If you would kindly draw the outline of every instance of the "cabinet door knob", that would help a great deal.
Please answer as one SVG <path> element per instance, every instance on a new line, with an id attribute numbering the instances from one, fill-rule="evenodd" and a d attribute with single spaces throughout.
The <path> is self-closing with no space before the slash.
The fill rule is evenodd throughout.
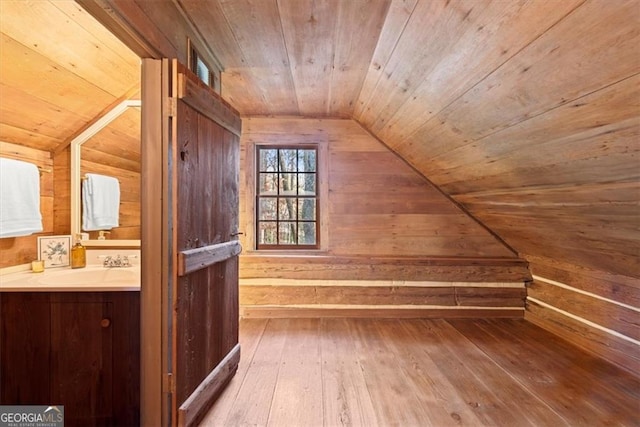
<path id="1" fill-rule="evenodd" d="M 111 322 L 109 318 L 103 318 L 100 323 L 103 328 L 105 328 L 109 327 Z"/>

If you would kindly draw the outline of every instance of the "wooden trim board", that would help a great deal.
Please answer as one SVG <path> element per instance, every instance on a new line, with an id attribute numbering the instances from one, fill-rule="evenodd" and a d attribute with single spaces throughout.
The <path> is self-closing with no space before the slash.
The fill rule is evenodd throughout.
<path id="1" fill-rule="evenodd" d="M 231 379 L 237 370 L 240 359 L 240 344 L 236 344 L 234 347 L 220 363 L 202 382 L 187 399 L 183 403 L 178 410 L 178 426 L 187 426 L 196 425 L 199 420 L 209 408 L 217 396 Z"/>
<path id="2" fill-rule="evenodd" d="M 457 307 L 415 306 L 409 307 L 401 306 L 311 306 L 240 306 L 240 318 L 390 318 L 394 319 L 401 318 L 524 318 L 524 308 L 478 307 Z"/>
<path id="3" fill-rule="evenodd" d="M 183 276 L 207 267 L 216 263 L 221 262 L 238 255 L 242 251 L 242 247 L 238 241 L 231 241 L 212 245 L 199 248 L 181 251 L 178 255 L 178 276 Z"/>
<path id="4" fill-rule="evenodd" d="M 189 105 L 221 126 L 225 129 L 239 137 L 241 134 L 242 122 L 237 111 L 229 104 L 220 97 L 214 90 L 202 83 L 193 81 L 184 75 L 188 70 L 181 68 L 178 80 L 178 97 Z M 206 98 L 202 94 L 203 89 L 208 92 Z"/>

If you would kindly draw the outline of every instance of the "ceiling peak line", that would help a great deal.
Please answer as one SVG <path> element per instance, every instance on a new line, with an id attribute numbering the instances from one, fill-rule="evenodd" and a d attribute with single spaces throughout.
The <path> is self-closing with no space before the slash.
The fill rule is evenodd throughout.
<path id="1" fill-rule="evenodd" d="M 334 92 L 333 89 L 333 82 L 336 65 L 336 50 L 337 49 L 333 48 L 331 54 L 330 74 L 329 79 L 329 87 L 328 91 L 326 109 L 325 111 L 327 115 L 330 115 L 332 110 L 332 101 Z M 341 21 L 342 17 L 342 8 L 338 8 L 338 14 L 333 26 L 333 36 L 334 46 L 337 39 L 339 25 Z"/>
<path id="2" fill-rule="evenodd" d="M 280 3 L 281 0 L 276 0 L 276 7 L 278 11 L 278 18 L 280 30 L 282 35 L 284 48 L 288 63 L 288 73 L 292 83 L 294 90 L 295 94 L 294 98 L 296 111 L 301 112 L 299 99 L 298 94 L 299 91 L 296 85 L 296 79 L 294 78 L 292 66 L 291 67 L 292 61 L 288 46 L 286 41 L 284 27 L 282 20 L 282 15 Z"/>
<path id="3" fill-rule="evenodd" d="M 517 50 L 494 68 L 483 76 L 477 82 L 461 93 L 438 111 L 433 113 L 433 114 L 430 118 L 408 135 L 398 141 L 398 143 L 403 143 L 407 141 L 423 130 L 432 120 L 436 120 L 439 114 L 445 111 L 478 86 L 499 70 L 506 64 L 546 34 L 552 29 L 558 25 L 568 17 L 577 11 L 587 0 L 583 0 L 582 2 L 550 24 L 547 28 L 542 31 L 534 38 Z"/>
<path id="4" fill-rule="evenodd" d="M 384 27 L 384 23 L 386 22 L 393 0 L 388 3 L 385 13 L 382 26 L 377 38 L 376 43 L 376 48 L 372 52 L 371 57 L 369 61 L 369 65 L 365 74 L 360 83 L 360 85 L 357 91 L 357 95 L 354 100 L 350 113 L 350 117 L 352 118 L 356 116 L 357 104 L 364 87 L 370 69 L 373 64 L 373 60 L 375 57 L 375 53 L 379 44 L 380 39 L 382 35 L 382 31 Z M 400 36 L 406 27 L 406 22 L 402 29 Z M 397 44 L 397 40 L 392 50 L 394 49 Z M 388 59 L 385 63 L 385 66 L 388 61 Z M 415 9 L 415 2 L 413 7 Z M 382 69 L 385 67 L 381 65 Z"/>
<path id="5" fill-rule="evenodd" d="M 382 67 L 372 93 L 366 105 L 363 106 L 359 115 L 361 119 L 369 109 L 369 105 L 375 100 L 375 95 L 379 90 L 380 83 L 384 81 L 382 77 L 386 75 L 389 80 L 398 70 L 398 63 L 393 70 L 387 71 L 389 63 L 400 46 L 409 46 L 409 49 L 413 49 L 413 44 L 423 40 L 414 41 L 408 33 L 406 38 L 411 39 L 411 45 L 400 42 L 409 27 L 413 28 L 422 27 L 415 22 L 425 24 L 420 20 L 424 16 L 430 16 L 432 20 L 427 20 L 427 25 L 434 25 L 437 20 L 432 17 L 439 17 L 444 13 L 449 3 L 447 2 L 441 10 L 431 10 L 434 8 L 441 7 L 442 2 L 431 2 L 422 0 L 418 0 L 415 4 L 409 17 L 407 18 L 392 50 L 389 54 L 384 66 Z M 420 70 L 424 72 L 423 64 L 430 64 L 429 56 L 421 52 L 419 60 L 411 65 L 401 78 L 403 84 L 410 87 L 413 80 L 413 75 L 414 70 Z M 379 122 L 384 109 L 380 109 L 373 119 L 368 121 L 372 123 Z M 418 4 L 424 5 L 426 9 L 422 15 L 416 11 Z M 409 100 L 417 90 L 420 84 L 413 86 L 408 96 Z M 385 100 L 385 106 L 391 106 L 392 102 L 388 96 Z M 406 94 L 409 89 L 400 87 L 403 85 L 395 84 L 399 88 Z M 392 117 L 396 114 L 400 107 L 393 109 Z M 475 7 L 471 7 L 467 14 L 471 12 Z M 451 19 L 450 15 L 447 20 Z M 403 56 L 401 51 L 400 56 Z"/>
<path id="6" fill-rule="evenodd" d="M 388 53 L 385 53 L 386 57 L 383 64 L 377 64 L 376 71 L 380 70 L 374 84 L 369 96 L 366 101 L 359 103 L 364 88 L 368 77 L 371 73 L 371 69 L 374 64 L 370 62 L 367 72 L 363 81 L 354 107 L 353 116 L 361 116 L 373 98 L 385 69 L 397 48 L 400 41 L 415 10 L 418 0 L 413 0 L 413 4 L 410 11 L 408 11 L 407 17 L 402 25 L 402 27 L 398 33 L 393 46 Z M 377 52 L 380 45 L 380 41 L 384 32 L 388 17 L 392 7 L 397 2 L 391 0 L 385 16 L 383 26 L 378 36 L 378 40 L 372 56 L 372 62 L 376 57 Z M 358 104 L 363 106 L 359 108 Z"/>

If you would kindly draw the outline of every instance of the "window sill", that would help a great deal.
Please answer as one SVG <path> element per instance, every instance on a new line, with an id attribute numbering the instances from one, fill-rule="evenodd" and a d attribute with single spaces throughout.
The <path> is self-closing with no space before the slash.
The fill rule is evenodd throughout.
<path id="1" fill-rule="evenodd" d="M 324 249 L 309 249 L 293 250 L 289 249 L 285 250 L 275 249 L 265 249 L 259 250 L 254 249 L 250 250 L 243 250 L 241 255 L 254 256 L 266 256 L 264 257 L 285 256 L 289 257 L 292 256 L 324 256 L 329 255 L 329 251 Z"/>

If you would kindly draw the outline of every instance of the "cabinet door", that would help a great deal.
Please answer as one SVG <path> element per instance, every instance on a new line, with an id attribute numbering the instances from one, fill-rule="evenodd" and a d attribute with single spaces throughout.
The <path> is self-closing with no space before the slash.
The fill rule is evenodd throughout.
<path id="1" fill-rule="evenodd" d="M 49 369 L 50 335 L 50 310 L 48 294 L 40 293 L 1 293 L 0 301 L 0 404 L 5 405 L 46 405 L 50 404 Z"/>
<path id="2" fill-rule="evenodd" d="M 83 295 L 75 301 L 62 297 L 51 301 L 51 404 L 62 403 L 65 407 L 65 417 L 68 425 L 80 425 L 85 426 L 109 424 L 112 419 L 112 329 L 111 324 L 112 304 L 87 295 Z"/>

